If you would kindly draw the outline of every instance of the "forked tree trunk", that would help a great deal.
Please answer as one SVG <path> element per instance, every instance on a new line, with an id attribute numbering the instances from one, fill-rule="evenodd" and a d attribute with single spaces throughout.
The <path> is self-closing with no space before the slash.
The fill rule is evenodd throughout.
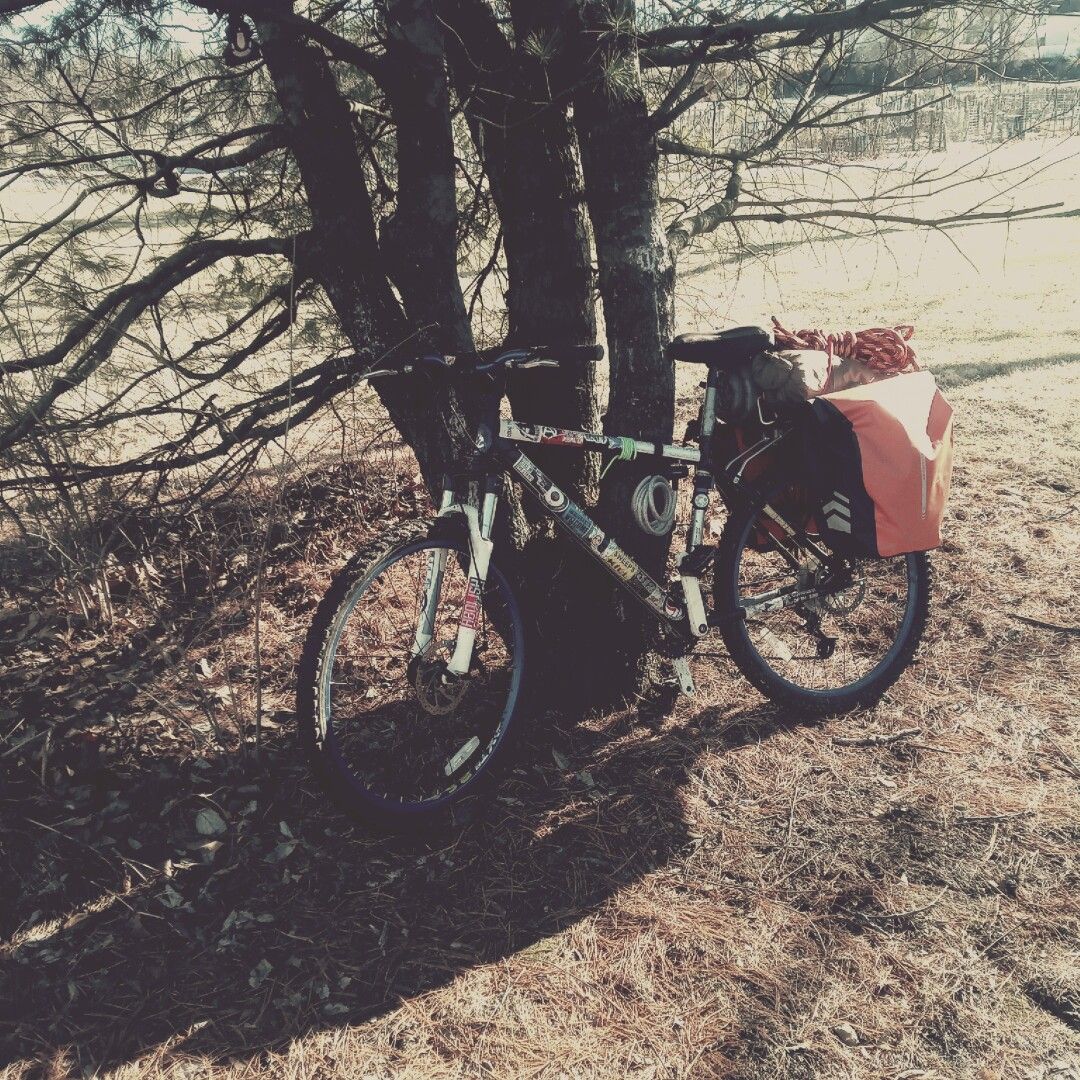
<path id="1" fill-rule="evenodd" d="M 439 43 L 426 0 L 405 0 L 388 5 L 388 53 L 395 59 L 398 76 L 387 89 L 399 129 L 399 196 L 397 216 L 380 245 L 350 114 L 324 55 L 268 21 L 259 23 L 260 40 L 313 216 L 311 263 L 365 369 L 390 352 L 413 353 L 425 345 L 452 351 L 470 348 L 471 339 L 456 271 L 456 212 L 452 196 L 454 175 L 445 71 L 438 57 Z M 501 517 L 499 562 L 518 587 L 529 622 L 540 631 L 531 665 L 537 689 L 573 690 L 575 675 L 553 682 L 552 671 L 566 673 L 569 659 L 580 656 L 580 643 L 567 641 L 582 631 L 580 618 L 567 619 L 569 600 L 581 601 L 581 581 L 559 571 L 568 556 L 547 557 L 552 546 L 527 526 L 516 491 L 508 490 Z M 437 492 L 445 472 L 457 470 L 470 455 L 469 422 L 478 413 L 479 395 L 452 395 L 444 382 L 418 379 L 383 380 L 375 386 L 400 433 L 415 452 L 429 490 Z M 385 276 L 393 275 L 405 307 L 403 312 Z M 567 421 L 579 417 L 563 405 Z"/>
<path id="2" fill-rule="evenodd" d="M 663 352 L 671 333 L 674 268 L 661 225 L 657 183 L 658 150 L 647 112 L 632 41 L 611 35 L 612 16 L 607 4 L 586 5 L 585 20 L 577 0 L 513 0 L 511 10 L 516 49 L 510 46 L 485 0 L 439 0 L 439 10 L 454 31 L 446 37 L 455 83 L 486 166 L 503 225 L 510 285 L 508 304 L 512 335 L 522 341 L 588 341 L 595 330 L 595 287 L 578 160 L 579 143 L 604 303 L 611 372 L 611 395 L 605 427 L 609 432 L 667 441 L 671 435 L 674 398 L 673 371 Z M 554 628 L 542 641 L 549 670 L 589 705 L 610 705 L 638 688 L 655 623 L 577 551 L 534 537 L 527 550 L 521 587 L 542 580 L 544 592 L 531 595 L 529 607 L 539 627 Z M 598 511 L 604 525 L 662 581 L 668 542 L 646 537 L 631 519 L 628 497 L 649 466 L 619 463 L 610 472 Z M 511 389 L 516 418 L 588 429 L 597 425 L 595 399 L 547 374 Z M 562 483 L 593 496 L 595 472 L 583 478 L 553 452 L 535 456 Z M 613 62 L 625 77 L 614 96 L 604 77 Z M 619 2 L 616 19 L 633 18 L 633 4 Z M 574 123 L 567 110 L 573 89 Z"/>
<path id="3" fill-rule="evenodd" d="M 519 0 L 512 5 L 515 49 L 501 30 L 486 0 L 438 0 L 439 13 L 453 29 L 446 37 L 454 84 L 462 102 L 500 214 L 509 281 L 507 301 L 511 342 L 526 344 L 582 344 L 597 341 L 596 286 L 575 134 L 564 89 L 556 85 L 541 58 L 520 46 L 532 35 L 546 36 L 558 26 L 548 5 Z M 592 561 L 526 503 L 530 528 L 513 561 L 512 573 L 534 634 L 531 665 L 538 676 L 534 685 L 549 697 L 571 698 L 581 706 L 606 706 L 624 694 L 597 664 L 597 641 L 610 631 L 612 587 Z M 573 367 L 517 373 L 508 389 L 514 417 L 518 420 L 588 430 L 600 429 L 596 364 Z M 561 449 L 529 448 L 528 452 L 576 501 L 595 503 L 600 464 L 595 455 L 580 455 Z"/>
<path id="4" fill-rule="evenodd" d="M 394 0 L 388 6 L 388 52 L 399 59 L 387 91 L 399 130 L 399 203 L 397 216 L 380 246 L 351 117 L 325 56 L 266 19 L 259 22 L 260 40 L 309 201 L 313 229 L 312 266 L 366 367 L 394 349 L 416 351 L 419 334 L 448 351 L 470 340 L 456 272 L 450 123 L 438 30 L 433 28 L 426 0 Z M 508 124 L 504 97 L 502 119 L 484 119 L 496 142 L 485 149 L 503 220 L 511 271 L 512 326 L 519 340 L 578 343 L 594 340 L 595 322 L 587 240 L 571 129 L 564 108 L 537 104 L 537 82 Z M 504 516 L 505 538 L 517 540 L 516 552 L 503 543 L 500 560 L 519 585 L 529 623 L 538 630 L 532 664 L 538 690 L 604 705 L 626 693 L 626 658 L 640 655 L 645 623 L 628 609 L 623 622 L 612 622 L 610 589 L 584 555 L 564 542 L 553 544 L 543 531 L 525 531 L 513 497 Z M 621 256 L 618 220 L 593 209 L 612 356 L 613 408 L 608 427 L 622 433 L 662 438 L 670 434 L 671 394 L 655 384 L 640 392 L 634 378 L 652 379 L 666 323 L 661 315 L 662 280 L 641 272 L 641 235 L 649 222 L 647 201 L 642 203 L 629 236 L 638 253 Z M 382 382 L 377 388 L 394 422 L 415 452 L 429 487 L 436 490 L 445 469 L 468 453 L 468 414 L 475 414 L 475 400 L 455 401 L 445 388 L 414 379 Z M 591 370 L 563 373 L 514 388 L 518 415 L 575 427 L 595 427 L 596 407 Z M 607 172 L 596 157 L 605 153 L 598 109 L 583 156 L 596 193 L 618 185 L 616 161 Z M 659 562 L 655 551 L 634 542 L 621 499 L 629 479 L 618 479 L 607 515 L 630 547 Z M 631 104 L 613 117 L 629 135 L 642 111 Z M 576 486 L 572 456 L 559 469 L 562 483 Z M 649 196 L 647 167 L 633 174 Z M 395 277 L 405 311 L 387 281 L 387 271 Z"/>
<path id="5" fill-rule="evenodd" d="M 388 282 L 351 115 L 323 52 L 299 40 L 294 31 L 273 21 L 260 19 L 256 22 L 264 57 L 281 110 L 290 148 L 297 161 L 312 220 L 310 270 L 324 288 L 345 333 L 357 350 L 357 365 L 366 370 L 397 350 L 416 349 L 415 336 Z M 432 384 L 419 379 L 379 381 L 376 388 L 395 425 L 415 453 L 428 488 L 436 491 L 449 461 L 461 451 L 467 426 L 455 402 Z M 443 297 L 443 306 L 453 314 L 454 304 Z"/>

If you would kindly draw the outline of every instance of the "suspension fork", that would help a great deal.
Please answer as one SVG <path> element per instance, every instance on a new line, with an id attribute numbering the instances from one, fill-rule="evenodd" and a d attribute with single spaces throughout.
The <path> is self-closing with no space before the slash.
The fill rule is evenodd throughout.
<path id="1" fill-rule="evenodd" d="M 429 647 L 433 638 L 438 604 L 441 592 L 448 552 L 447 548 L 435 548 L 429 552 L 427 569 L 423 586 L 421 607 L 411 652 L 411 657 L 423 656 Z M 453 502 L 453 491 L 446 487 L 442 494 L 438 516 L 443 517 Z"/>
<path id="2" fill-rule="evenodd" d="M 483 496 L 479 510 L 475 503 L 476 485 L 470 484 L 469 499 L 457 500 L 451 488 L 444 489 L 438 517 L 461 514 L 466 524 L 469 548 L 468 581 L 465 598 L 460 612 L 453 654 L 447 664 L 447 672 L 461 677 L 469 672 L 477 633 L 482 623 L 482 601 L 493 549 L 492 532 L 498 500 L 495 482 L 488 480 L 483 484 Z M 420 656 L 430 647 L 435 631 L 435 624 L 449 548 L 435 548 L 430 552 L 419 617 L 414 639 L 412 656 Z"/>

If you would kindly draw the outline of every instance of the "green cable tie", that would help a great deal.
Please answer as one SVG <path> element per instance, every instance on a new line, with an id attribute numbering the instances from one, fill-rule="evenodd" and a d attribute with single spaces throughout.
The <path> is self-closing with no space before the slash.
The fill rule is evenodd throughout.
<path id="1" fill-rule="evenodd" d="M 600 475 L 600 481 L 604 478 L 611 467 L 616 461 L 632 461 L 636 459 L 637 451 L 635 440 L 628 437 L 619 436 L 618 439 L 620 445 L 618 454 L 610 459 L 605 466 Z"/>

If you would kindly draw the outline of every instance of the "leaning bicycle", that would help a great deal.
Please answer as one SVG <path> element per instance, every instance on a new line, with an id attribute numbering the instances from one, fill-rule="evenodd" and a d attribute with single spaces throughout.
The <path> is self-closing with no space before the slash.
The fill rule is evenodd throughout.
<path id="1" fill-rule="evenodd" d="M 448 478 L 435 520 L 407 522 L 361 551 L 342 569 L 319 606 L 302 654 L 297 708 L 303 737 L 332 791 L 346 808 L 369 822 L 392 827 L 426 824 L 487 793 L 510 761 L 519 730 L 527 637 L 512 584 L 499 568 L 495 521 L 505 475 L 530 491 L 553 520 L 658 621 L 680 691 L 695 693 L 689 660 L 704 639 L 718 634 L 742 675 L 771 700 L 809 714 L 833 714 L 874 704 L 910 663 L 925 626 L 930 588 L 929 565 L 924 552 L 871 560 L 840 554 L 825 543 L 799 473 L 795 418 L 764 413 L 758 401 L 755 422 L 741 425 L 739 445 L 731 444 L 718 420 L 718 396 L 727 374 L 763 342 L 737 333 L 672 346 L 673 359 L 703 364 L 706 375 L 699 415 L 683 442 L 659 443 L 489 417 L 476 430 L 477 466 L 466 476 Z M 655 475 L 647 503 L 654 517 L 673 519 L 674 489 L 684 479 L 693 488 L 674 580 L 659 581 L 639 564 L 528 456 L 530 445 L 650 459 Z M 516 348 L 482 352 L 465 360 L 431 355 L 369 373 L 369 379 L 423 377 L 492 380 L 511 370 L 601 359 L 601 347 Z M 706 516 L 719 496 L 728 513 L 718 543 L 706 543 Z"/>

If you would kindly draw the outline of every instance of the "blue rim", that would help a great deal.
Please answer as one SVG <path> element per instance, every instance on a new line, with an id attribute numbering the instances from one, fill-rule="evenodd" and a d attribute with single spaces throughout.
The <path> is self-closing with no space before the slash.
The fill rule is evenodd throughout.
<path id="1" fill-rule="evenodd" d="M 494 580 L 506 596 L 510 613 L 514 640 L 514 657 L 510 688 L 494 741 L 483 763 L 478 766 L 474 776 L 458 788 L 435 799 L 415 802 L 393 800 L 373 793 L 356 779 L 341 755 L 333 730 L 330 687 L 331 677 L 341 635 L 358 602 L 373 580 L 389 566 L 403 557 L 427 549 L 445 549 L 467 555 L 467 550 L 460 544 L 456 546 L 428 539 L 412 542 L 383 558 L 350 592 L 335 616 L 336 626 L 329 649 L 324 652 L 325 660 L 319 677 L 316 710 L 325 707 L 326 732 L 324 746 L 353 794 L 371 805 L 403 815 L 413 815 L 433 812 L 461 799 L 483 778 L 488 767 L 504 741 L 514 713 L 524 670 L 524 629 L 517 603 L 506 579 L 494 564 L 489 566 L 488 589 Z"/>

